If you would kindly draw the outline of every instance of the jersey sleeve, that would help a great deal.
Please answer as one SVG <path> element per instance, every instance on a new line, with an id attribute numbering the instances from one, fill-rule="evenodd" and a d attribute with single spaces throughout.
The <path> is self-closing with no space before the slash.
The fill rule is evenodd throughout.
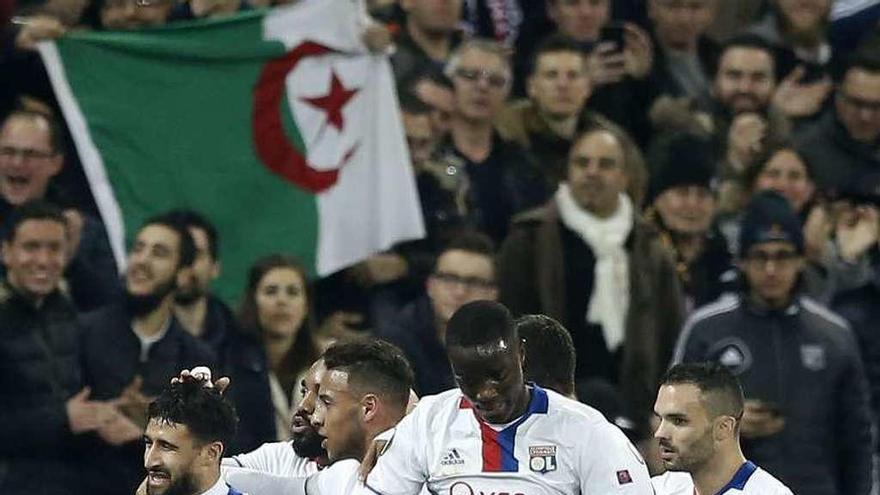
<path id="1" fill-rule="evenodd" d="M 580 479 L 580 490 L 582 494 L 600 493 L 605 494 L 653 495 L 652 483 L 644 460 L 637 450 L 617 427 L 608 422 L 595 430 L 590 438 L 578 444 L 578 472 Z"/>
<path id="2" fill-rule="evenodd" d="M 222 466 L 221 472 L 226 483 L 244 493 L 263 494 L 307 495 L 305 484 L 308 478 L 279 476 L 260 471 L 245 468 Z"/>
<path id="3" fill-rule="evenodd" d="M 332 465 L 325 469 L 309 476 L 305 484 L 305 495 L 348 495 L 355 491 L 354 488 L 358 481 L 358 469 L 360 465 L 356 460 L 350 459 L 336 462 Z M 288 495 L 298 495 L 298 493 L 284 492 L 266 492 L 269 493 L 276 493 Z"/>
<path id="4" fill-rule="evenodd" d="M 389 442 L 377 460 L 375 467 L 370 471 L 364 483 L 369 493 L 383 495 L 413 495 L 418 494 L 428 477 L 425 455 L 427 443 L 427 405 L 423 402 L 417 406 L 415 410 L 403 418 L 391 434 Z"/>

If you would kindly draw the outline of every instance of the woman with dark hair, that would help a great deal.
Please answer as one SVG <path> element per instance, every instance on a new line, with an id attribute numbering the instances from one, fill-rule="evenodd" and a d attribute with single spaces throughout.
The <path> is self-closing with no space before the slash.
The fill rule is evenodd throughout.
<path id="1" fill-rule="evenodd" d="M 752 193 L 768 189 L 774 190 L 786 198 L 792 207 L 802 220 L 806 217 L 807 207 L 811 202 L 816 189 L 810 167 L 806 159 L 789 143 L 782 143 L 768 149 L 762 158 L 752 167 L 746 171 L 746 180 L 748 188 Z"/>
<path id="2" fill-rule="evenodd" d="M 310 307 L 311 302 L 307 284 L 306 272 L 301 263 L 290 257 L 278 254 L 273 254 L 260 259 L 250 267 L 246 291 L 239 313 L 239 319 L 242 329 L 257 336 L 262 343 L 267 358 L 268 372 L 278 440 L 285 440 L 289 438 L 294 405 L 299 401 L 299 383 L 311 364 L 319 357 L 320 352 L 315 342 Z"/>

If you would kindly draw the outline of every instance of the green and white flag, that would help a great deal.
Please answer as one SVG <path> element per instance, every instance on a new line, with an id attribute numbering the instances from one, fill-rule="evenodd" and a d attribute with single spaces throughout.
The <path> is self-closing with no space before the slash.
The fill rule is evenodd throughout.
<path id="1" fill-rule="evenodd" d="M 384 56 L 370 55 L 360 39 L 364 16 L 352 0 L 303 0 L 295 6 L 245 13 L 227 19 L 175 24 L 145 31 L 74 33 L 39 47 L 110 237 L 117 263 L 124 265 L 125 241 L 148 216 L 176 207 L 189 207 L 204 213 L 219 226 L 225 276 L 217 286 L 226 298 L 236 294 L 249 264 L 262 255 L 277 252 L 296 254 L 319 275 L 327 275 L 400 241 L 425 235 L 388 62 Z"/>

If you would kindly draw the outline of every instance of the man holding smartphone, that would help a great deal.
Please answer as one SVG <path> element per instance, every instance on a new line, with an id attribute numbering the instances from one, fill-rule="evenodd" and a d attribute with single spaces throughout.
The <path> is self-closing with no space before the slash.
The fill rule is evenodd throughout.
<path id="1" fill-rule="evenodd" d="M 799 221 L 786 200 L 775 192 L 765 191 L 756 195 L 746 211 L 740 236 L 739 267 L 743 277 L 743 290 L 735 296 L 725 297 L 695 312 L 685 325 L 676 348 L 674 362 L 714 361 L 722 364 L 741 380 L 746 397 L 741 432 L 745 454 L 800 495 L 869 494 L 871 489 L 872 455 L 871 423 L 865 374 L 854 335 L 842 319 L 802 294 L 799 287 L 804 264 L 803 251 L 804 241 Z"/>

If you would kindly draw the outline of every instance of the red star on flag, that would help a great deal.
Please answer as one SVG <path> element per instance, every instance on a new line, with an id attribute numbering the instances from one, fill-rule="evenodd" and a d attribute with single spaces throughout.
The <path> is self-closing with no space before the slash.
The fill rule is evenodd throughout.
<path id="1" fill-rule="evenodd" d="M 342 111 L 342 109 L 357 92 L 357 89 L 351 90 L 344 87 L 335 72 L 331 70 L 331 80 L 329 94 L 320 97 L 302 98 L 300 99 L 314 107 L 322 110 L 327 113 L 327 122 L 341 132 L 344 125 Z"/>

